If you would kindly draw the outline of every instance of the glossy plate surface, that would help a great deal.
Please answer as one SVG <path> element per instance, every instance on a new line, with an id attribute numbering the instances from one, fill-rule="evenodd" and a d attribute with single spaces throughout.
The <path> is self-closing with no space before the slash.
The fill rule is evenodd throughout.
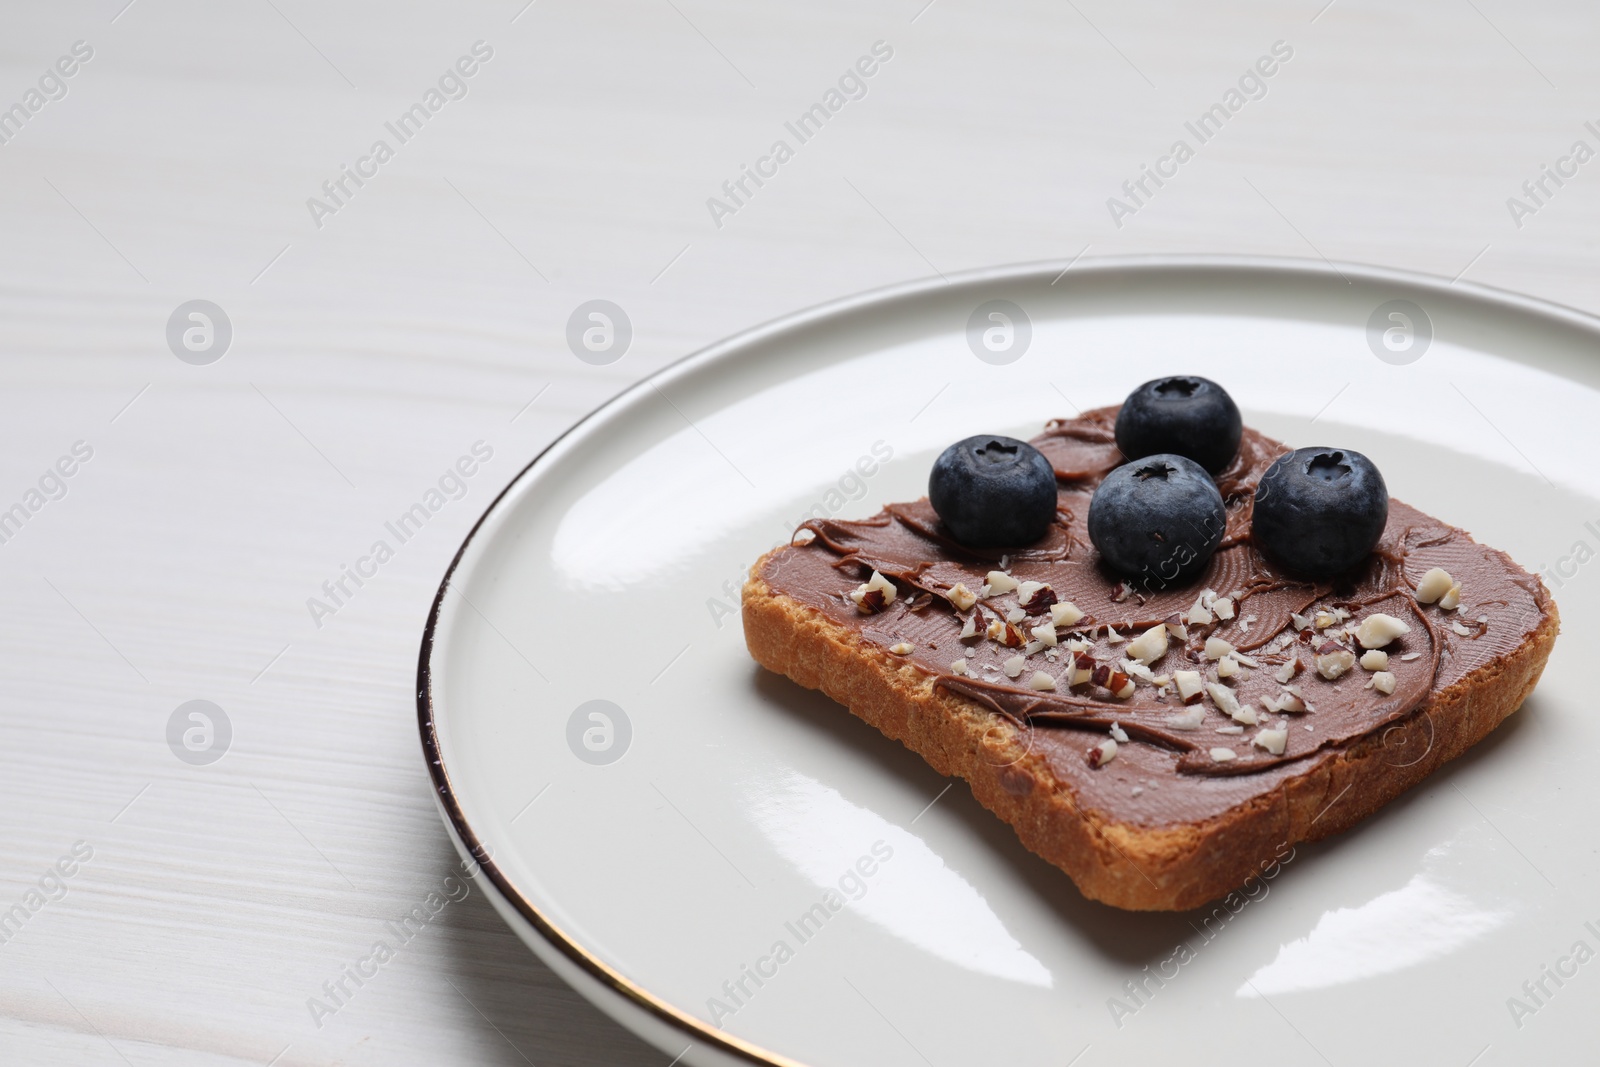
<path id="1" fill-rule="evenodd" d="M 693 356 L 620 396 L 557 442 L 522 473 L 476 528 L 444 583 L 422 650 L 420 719 L 439 798 L 456 841 L 484 858 L 491 899 L 537 952 L 606 1010 L 685 1063 L 800 1063 L 814 1066 L 1236 1062 L 1269 1049 L 1275 1064 L 1578 1062 L 1590 1053 L 1600 985 L 1600 894 L 1596 894 L 1600 732 L 1593 671 L 1600 542 L 1600 329 L 1588 316 L 1493 291 L 1359 267 L 1258 260 L 1166 259 L 1044 264 L 905 286 L 796 315 Z M 1546 576 L 1563 614 L 1563 633 L 1536 695 L 1490 739 L 1352 832 L 1296 851 L 1274 876 L 1228 904 L 1184 914 L 1130 914 L 1092 903 L 955 785 L 824 697 L 757 669 L 743 646 L 737 591 L 747 567 L 809 512 L 855 517 L 924 493 L 929 463 L 948 442 L 982 431 L 1032 437 L 1047 419 L 1118 401 L 1141 380 L 1185 371 L 1223 382 L 1254 427 L 1291 444 L 1356 447 L 1376 460 L 1394 496 L 1467 530 Z"/>

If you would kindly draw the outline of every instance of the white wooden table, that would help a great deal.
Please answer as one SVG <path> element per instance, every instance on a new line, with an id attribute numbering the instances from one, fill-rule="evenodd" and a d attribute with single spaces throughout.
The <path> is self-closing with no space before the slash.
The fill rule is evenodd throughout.
<path id="1" fill-rule="evenodd" d="M 904 278 L 1032 259 L 1176 251 L 1264 253 L 1371 262 L 1484 282 L 1599 311 L 1600 163 L 1560 163 L 1578 139 L 1599 149 L 1600 79 L 1588 53 L 1600 14 L 1585 4 L 1297 2 L 986 4 L 957 0 L 763 7 L 695 0 L 312 4 L 306 0 L 85 0 L 28 6 L 13 0 L 0 16 L 1 107 L 0 202 L 0 551 L 4 772 L 0 789 L 0 1061 L 9 1064 L 666 1064 L 560 984 L 507 930 L 475 887 L 402 943 L 389 924 L 448 888 L 457 862 L 434 809 L 418 748 L 412 690 L 421 623 L 449 556 L 492 495 L 550 439 L 618 389 L 704 344 L 786 311 Z M 596 297 L 624 307 L 634 334 L 623 359 L 593 367 L 568 350 L 568 315 Z M 1203 143 L 1189 128 L 1280 42 L 1290 51 Z M 168 345 L 167 319 L 189 300 L 212 301 L 232 325 L 226 354 L 203 330 Z M 382 939 L 395 955 L 335 1001 L 326 990 Z M 432 500 L 428 492 L 476 442 L 493 457 Z M 385 526 L 421 502 L 428 520 L 403 541 Z M 178 708 L 198 699 L 223 709 L 210 734 Z M 838 101 L 804 142 L 784 124 Z M 1577 173 L 1530 199 L 1543 163 Z M 880 41 L 871 76 L 840 81 Z M 1194 156 L 1162 163 L 1181 138 Z"/>

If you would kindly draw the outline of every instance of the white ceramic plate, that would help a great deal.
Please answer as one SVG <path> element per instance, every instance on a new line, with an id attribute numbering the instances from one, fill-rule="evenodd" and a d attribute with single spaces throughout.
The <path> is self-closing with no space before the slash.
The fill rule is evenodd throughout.
<path id="1" fill-rule="evenodd" d="M 542 958 L 604 1009 L 685 1064 L 872 1065 L 1232 1063 L 1268 1054 L 1274 1064 L 1581 1062 L 1591 1055 L 1600 980 L 1596 824 L 1600 803 L 1594 649 L 1600 542 L 1600 327 L 1579 313 L 1485 289 L 1360 267 L 1259 260 L 1169 259 L 1027 266 L 905 286 L 802 313 L 701 352 L 619 396 L 537 457 L 478 524 L 445 579 L 422 648 L 419 702 L 424 745 L 450 832 L 483 862 L 498 909 Z M 736 605 L 745 569 L 811 510 L 856 517 L 923 493 L 930 461 L 949 442 L 979 431 L 1032 436 L 1047 419 L 1119 400 L 1139 381 L 1181 371 L 1222 381 L 1254 427 L 1290 443 L 1353 446 L 1376 460 L 1394 494 L 1547 572 L 1566 630 L 1534 697 L 1486 742 L 1347 835 L 1306 847 L 1233 910 L 1134 915 L 1089 902 L 969 796 L 830 701 L 756 668 L 745 650 Z"/>

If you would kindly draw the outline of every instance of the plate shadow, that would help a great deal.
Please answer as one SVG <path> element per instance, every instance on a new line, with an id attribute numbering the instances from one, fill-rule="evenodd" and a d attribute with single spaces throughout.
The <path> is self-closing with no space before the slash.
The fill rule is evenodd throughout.
<path id="1" fill-rule="evenodd" d="M 948 781 L 957 783 L 940 803 L 944 816 L 958 820 L 964 832 L 983 843 L 999 863 L 1045 907 L 1074 930 L 1108 962 L 1134 971 L 1167 959 L 1180 941 L 1194 942 L 1206 918 L 1215 915 L 1222 923 L 1247 922 L 1262 913 L 1246 905 L 1233 914 L 1216 901 L 1186 912 L 1130 912 L 1084 898 L 1066 874 L 1025 848 L 1012 829 L 976 801 L 965 781 L 945 778 L 926 764 L 920 756 L 860 720 L 824 694 L 752 665 L 751 686 L 754 698 L 800 725 L 870 760 L 881 775 L 901 782 L 911 791 L 933 797 Z M 1540 709 L 1536 694 L 1523 707 L 1477 745 L 1351 829 L 1315 842 L 1298 844 L 1293 862 L 1281 866 L 1274 883 L 1291 884 L 1295 879 L 1316 878 L 1316 868 L 1324 863 L 1347 862 L 1363 836 L 1387 819 L 1403 818 L 1407 809 L 1427 797 L 1429 785 L 1444 785 L 1481 761 L 1506 757 L 1499 750 L 1514 743 Z"/>
<path id="2" fill-rule="evenodd" d="M 470 895 L 448 907 L 439 917 L 444 944 L 444 961 L 437 997 L 469 1001 L 473 1016 L 482 1016 L 483 1039 L 473 1061 L 491 1067 L 526 1067 L 531 1062 L 543 1067 L 593 1067 L 596 1063 L 624 1067 L 660 1067 L 670 1059 L 601 1012 L 546 966 L 506 923 L 488 899 L 480 878 L 470 881 Z M 459 856 L 442 831 L 431 839 L 432 854 L 426 864 L 435 885 L 461 872 Z"/>

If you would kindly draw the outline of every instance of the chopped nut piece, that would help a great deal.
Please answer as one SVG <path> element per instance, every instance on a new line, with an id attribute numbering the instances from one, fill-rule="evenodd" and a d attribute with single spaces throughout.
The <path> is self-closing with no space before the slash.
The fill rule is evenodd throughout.
<path id="1" fill-rule="evenodd" d="M 1167 718 L 1166 723 L 1170 728 L 1184 731 L 1200 729 L 1204 719 L 1204 710 L 1200 707 L 1193 707 L 1185 711 Z"/>
<path id="2" fill-rule="evenodd" d="M 1341 648 L 1315 656 L 1318 673 L 1327 680 L 1334 680 L 1340 677 L 1356 664 L 1356 658 L 1353 652 Z"/>
<path id="3" fill-rule="evenodd" d="M 1182 640 L 1187 640 L 1188 634 L 1187 627 L 1184 622 L 1182 615 L 1176 613 L 1163 620 L 1170 636 Z"/>
<path id="4" fill-rule="evenodd" d="M 894 585 L 882 576 L 878 571 L 874 570 L 869 580 L 856 588 L 848 595 L 862 613 L 869 614 L 879 611 L 895 600 L 897 593 Z"/>
<path id="5" fill-rule="evenodd" d="M 1198 671 L 1179 670 L 1173 673 L 1173 678 L 1179 695 L 1185 704 L 1192 704 L 1201 698 L 1203 691 L 1202 677 Z"/>
<path id="6" fill-rule="evenodd" d="M 1383 613 L 1376 613 L 1363 618 L 1356 633 L 1357 639 L 1363 648 L 1368 649 L 1380 648 L 1410 631 L 1410 627 L 1400 619 Z"/>
<path id="7" fill-rule="evenodd" d="M 1190 625 L 1204 625 L 1211 624 L 1214 620 L 1213 615 L 1200 600 L 1197 600 L 1185 616 L 1185 621 Z"/>
<path id="8" fill-rule="evenodd" d="M 1004 662 L 1003 667 L 1004 673 L 1009 677 L 1014 679 L 1018 677 L 1023 669 L 1025 660 L 1023 656 L 1017 655 L 1009 658 Z"/>
<path id="9" fill-rule="evenodd" d="M 1291 709 L 1285 707 L 1285 702 L 1294 702 L 1298 703 L 1298 699 L 1287 693 L 1281 693 L 1274 697 L 1262 696 L 1258 699 L 1265 710 L 1269 714 L 1281 713 Z M 1296 710 L 1304 711 L 1303 703 Z"/>
<path id="10" fill-rule="evenodd" d="M 1055 602 L 1055 595 L 1048 583 L 1032 581 L 1024 581 L 1019 584 L 1017 592 L 1019 604 L 1024 608 L 1033 611 L 1042 610 Z"/>
<path id="11" fill-rule="evenodd" d="M 1018 581 L 1002 570 L 991 570 L 985 577 L 992 594 L 998 594 L 1012 591 L 1018 588 Z"/>
<path id="12" fill-rule="evenodd" d="M 1043 622 L 1031 628 L 1029 632 L 1035 640 L 1046 646 L 1055 647 L 1058 643 L 1054 624 L 1050 622 Z"/>
<path id="13" fill-rule="evenodd" d="M 1007 647 L 1020 648 L 1025 643 L 1020 630 L 1012 623 L 996 619 L 990 621 L 986 633 L 989 638 Z"/>
<path id="14" fill-rule="evenodd" d="M 1260 701 L 1269 714 L 1276 713 L 1303 713 L 1311 710 L 1305 703 L 1299 693 L 1298 687 L 1290 687 L 1283 692 L 1274 697 L 1261 696 Z"/>
<path id="15" fill-rule="evenodd" d="M 1420 658 L 1421 654 L 1420 652 L 1412 652 L 1404 654 L 1399 658 L 1403 661 L 1411 661 Z"/>
<path id="16" fill-rule="evenodd" d="M 1206 658 L 1213 661 L 1220 660 L 1234 651 L 1232 644 L 1220 638 L 1212 636 L 1207 639 L 1204 648 Z"/>
<path id="17" fill-rule="evenodd" d="M 909 655 L 914 651 L 914 647 L 910 642 L 901 641 L 891 646 L 889 650 L 891 653 L 902 656 Z"/>
<path id="18" fill-rule="evenodd" d="M 1068 680 L 1069 687 L 1073 687 L 1091 682 L 1096 663 L 1087 653 L 1080 653 L 1075 656 L 1072 667 L 1069 671 Z"/>
<path id="19" fill-rule="evenodd" d="M 1084 617 L 1084 613 L 1071 602 L 1060 602 L 1050 605 L 1051 621 L 1055 626 L 1061 627 L 1074 625 Z"/>
<path id="20" fill-rule="evenodd" d="M 1113 739 L 1121 743 L 1125 743 L 1129 741 L 1128 736 L 1119 723 L 1113 722 L 1110 728 L 1110 734 Z"/>
<path id="21" fill-rule="evenodd" d="M 978 624 L 978 619 L 981 618 L 981 613 L 977 616 L 969 616 L 966 620 L 962 629 L 959 635 L 959 639 L 965 640 L 984 635 L 980 631 Z"/>
<path id="22" fill-rule="evenodd" d="M 1015 624 L 1023 622 L 1026 617 L 1026 613 L 1021 607 L 1014 607 L 1007 612 L 1006 621 L 1009 623 Z"/>
<path id="23" fill-rule="evenodd" d="M 1113 645 L 1122 643 L 1127 640 L 1126 637 L 1112 629 L 1109 623 L 1105 629 L 1107 643 Z"/>
<path id="24" fill-rule="evenodd" d="M 1093 645 L 1091 641 L 1080 638 L 1072 638 L 1067 642 L 1065 647 L 1071 652 L 1076 653 L 1082 653 L 1092 651 Z"/>
<path id="25" fill-rule="evenodd" d="M 1225 657 L 1218 661 L 1215 673 L 1217 678 L 1221 679 L 1230 678 L 1236 676 L 1240 669 L 1236 661 L 1230 657 Z"/>
<path id="26" fill-rule="evenodd" d="M 1313 627 L 1320 630 L 1332 626 L 1335 622 L 1339 621 L 1331 611 L 1324 609 L 1316 612 L 1313 621 Z"/>
<path id="27" fill-rule="evenodd" d="M 947 596 L 951 603 L 960 611 L 964 612 L 970 609 L 977 601 L 977 595 L 968 589 L 964 583 L 958 582 L 947 591 Z"/>
<path id="28" fill-rule="evenodd" d="M 1248 614 L 1241 619 L 1239 625 L 1241 632 L 1248 634 L 1250 626 L 1257 621 L 1258 616 L 1252 614 Z"/>
<path id="29" fill-rule="evenodd" d="M 1116 603 L 1120 603 L 1126 600 L 1133 592 L 1132 587 L 1125 581 L 1119 581 L 1114 588 L 1112 593 L 1111 600 Z"/>
<path id="30" fill-rule="evenodd" d="M 1373 649 L 1365 652 L 1360 659 L 1360 666 L 1369 671 L 1382 671 L 1388 668 L 1388 654 L 1380 649 Z"/>
<path id="31" fill-rule="evenodd" d="M 1442 568 L 1434 567 L 1424 574 L 1417 588 L 1415 596 L 1418 602 L 1424 604 L 1434 603 L 1451 590 L 1455 584 L 1450 574 Z"/>
<path id="32" fill-rule="evenodd" d="M 1450 589 L 1439 599 L 1438 604 L 1441 610 L 1449 611 L 1457 609 L 1460 605 L 1462 588 L 1460 583 L 1454 583 Z"/>
<path id="33" fill-rule="evenodd" d="M 1380 671 L 1373 674 L 1371 681 L 1373 687 L 1378 691 L 1387 695 L 1393 693 L 1396 683 L 1395 676 L 1389 671 Z"/>
<path id="34" fill-rule="evenodd" d="M 1232 659 L 1242 666 L 1253 668 L 1259 667 L 1258 661 L 1252 657 L 1236 650 L 1230 654 Z"/>
<path id="35" fill-rule="evenodd" d="M 1218 598 L 1219 594 L 1214 589 L 1206 588 L 1199 595 L 1199 602 L 1209 609 Z"/>
<path id="36" fill-rule="evenodd" d="M 1219 683 L 1208 683 L 1206 689 L 1216 703 L 1218 708 L 1237 722 L 1252 725 L 1258 721 L 1254 708 L 1242 707 L 1233 691 Z"/>
<path id="37" fill-rule="evenodd" d="M 1210 607 L 1217 619 L 1225 621 L 1233 619 L 1235 615 L 1235 606 L 1232 598 L 1225 597 L 1217 599 Z"/>
<path id="38" fill-rule="evenodd" d="M 1153 682 L 1154 674 L 1149 668 L 1136 661 L 1125 658 L 1117 660 L 1116 668 L 1129 676 L 1143 681 Z"/>
<path id="39" fill-rule="evenodd" d="M 952 661 L 949 668 L 952 674 L 959 676 L 967 675 L 967 664 L 965 658 L 959 658 Z"/>
<path id="40" fill-rule="evenodd" d="M 1287 691 L 1278 697 L 1278 711 L 1285 713 L 1307 713 L 1314 712 L 1314 707 L 1305 702 L 1302 695 L 1297 687 L 1289 687 Z"/>
<path id="41" fill-rule="evenodd" d="M 1285 662 L 1274 675 L 1276 681 L 1282 684 L 1287 684 L 1296 676 L 1301 668 L 1300 661 L 1296 658 Z"/>
<path id="42" fill-rule="evenodd" d="M 1131 658 L 1147 666 L 1159 660 L 1168 650 L 1168 631 L 1165 624 L 1158 624 L 1147 630 L 1142 634 L 1128 643 L 1126 654 Z"/>
<path id="43" fill-rule="evenodd" d="M 1274 755 L 1282 755 L 1285 750 L 1287 742 L 1287 729 L 1277 729 L 1275 730 L 1260 730 L 1252 739 L 1253 744 L 1264 749 Z"/>
<path id="44" fill-rule="evenodd" d="M 1220 747 L 1210 749 L 1210 755 L 1215 762 L 1225 762 L 1233 760 L 1237 758 L 1236 754 L 1232 749 Z"/>
<path id="45" fill-rule="evenodd" d="M 1114 739 L 1108 738 L 1089 749 L 1087 753 L 1088 764 L 1092 768 L 1099 768 L 1113 760 L 1116 756 L 1118 745 Z"/>
<path id="46" fill-rule="evenodd" d="M 1028 685 L 1030 689 L 1041 691 L 1054 691 L 1056 687 L 1056 681 L 1054 677 L 1043 671 L 1035 671 L 1029 680 Z"/>
<path id="47" fill-rule="evenodd" d="M 1031 656 L 1043 650 L 1045 646 L 1043 642 L 1037 640 L 1033 640 L 1026 643 L 1023 647 L 1023 655 L 1026 657 Z"/>
<path id="48" fill-rule="evenodd" d="M 1453 632 L 1461 636 L 1473 636 L 1473 631 L 1459 621 L 1452 621 L 1451 628 Z"/>
<path id="49" fill-rule="evenodd" d="M 1242 734 L 1244 731 L 1244 726 L 1236 724 L 1230 724 L 1215 728 L 1214 732 L 1219 734 L 1234 735 Z"/>
<path id="50" fill-rule="evenodd" d="M 1303 615 L 1296 613 L 1291 613 L 1291 622 L 1297 630 L 1306 630 L 1311 624 L 1310 619 Z"/>

